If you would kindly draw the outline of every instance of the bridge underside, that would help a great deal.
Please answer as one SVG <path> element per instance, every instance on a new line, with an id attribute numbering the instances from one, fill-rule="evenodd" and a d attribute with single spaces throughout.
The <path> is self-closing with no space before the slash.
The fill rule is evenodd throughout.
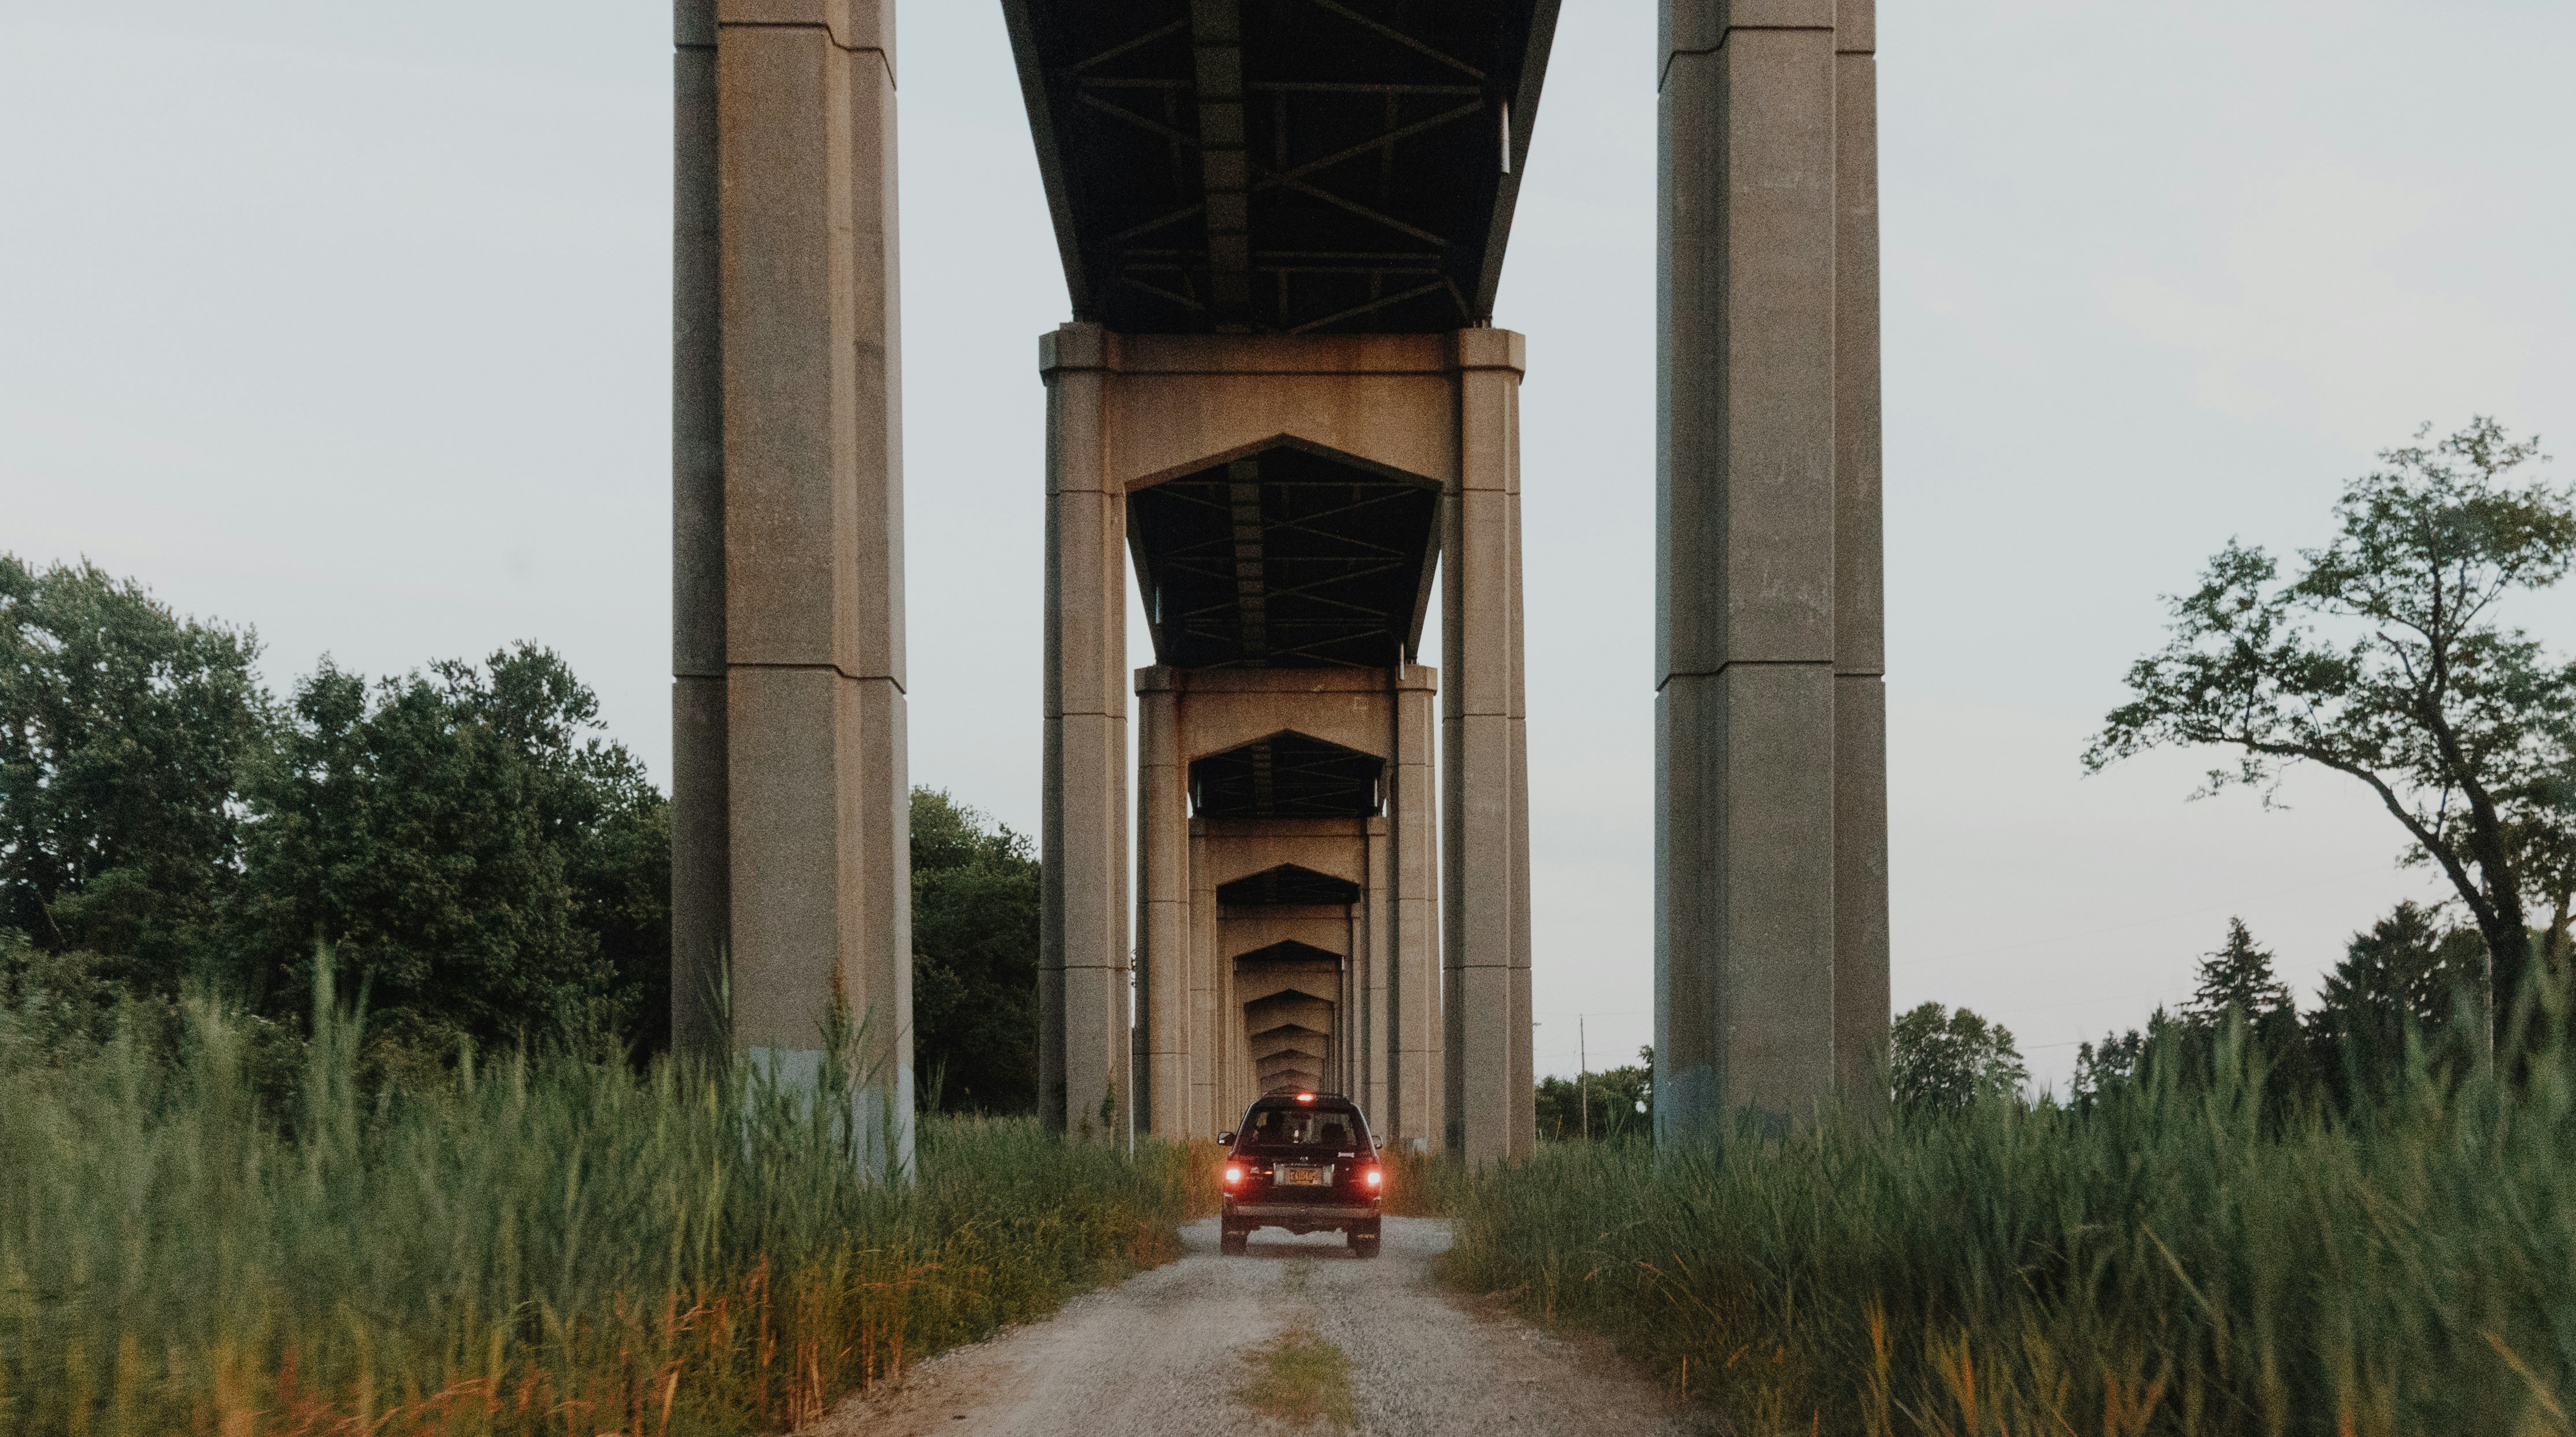
<path id="1" fill-rule="evenodd" d="M 1125 335 L 1075 323 L 1045 342 L 1051 428 L 1047 869 L 1045 1074 L 1069 1131 L 1106 1099 L 1158 1135 L 1206 1137 L 1236 1124 L 1244 1103 L 1275 1085 L 1320 1083 L 1358 1096 L 1390 1139 L 1504 1157 L 1525 1129 L 1529 1068 L 1515 446 L 1519 337 L 1489 328 L 1425 335 Z M 1126 575 L 1131 563 L 1158 663 L 1131 676 L 1143 708 L 1138 753 L 1132 1006 L 1125 886 Z M 1435 582 L 1442 584 L 1450 779 L 1435 784 L 1435 676 L 1414 661 Z"/>
<path id="2" fill-rule="evenodd" d="M 1212 1131 L 1227 1082 L 1349 1082 L 1388 1130 L 1487 1160 L 1531 1147 L 1528 843 L 1518 499 L 1520 336 L 1490 326 L 1558 0 L 1003 0 L 1075 319 L 1040 341 L 1049 410 L 1041 1092 L 1049 1123 L 1096 1134 Z M 1888 1009 L 1879 507 L 1875 52 L 1873 0 L 1663 0 L 1660 88 L 1657 1130 L 1667 1137 L 1722 1132 L 1746 1108 L 1787 1119 L 1837 1084 L 1878 1097 Z M 859 1016 L 863 1161 L 899 1170 L 910 1149 L 911 1030 L 893 6 L 825 0 L 679 0 L 676 14 L 673 341 L 673 1041 L 814 1085 L 839 1020 Z M 1136 866 L 1138 942 L 1130 949 L 1125 568 L 1133 550 L 1160 662 L 1134 678 L 1146 698 Z M 1431 674 L 1414 661 L 1435 574 L 1444 618 L 1435 798 Z"/>
<path id="3" fill-rule="evenodd" d="M 1168 1135 L 1205 1137 L 1232 1126 L 1252 1098 L 1284 1089 L 1345 1092 L 1361 1098 L 1390 1141 L 1436 1139 L 1437 1040 L 1431 887 L 1430 676 L 1426 669 L 1192 670 L 1155 666 L 1137 674 L 1144 721 L 1139 796 L 1147 838 L 1139 865 L 1142 991 L 1134 1039 L 1143 1126 Z M 1304 723 L 1376 751 L 1285 729 L 1205 753 L 1269 723 Z"/>
<path id="4" fill-rule="evenodd" d="M 1517 506 L 1518 337 L 1489 328 L 1557 0 L 1003 0 L 1076 320 L 1045 343 L 1051 419 L 1047 875 L 1045 1071 L 1052 1120 L 1071 1128 L 1104 1100 L 1166 1136 L 1212 1136 L 1267 1086 L 1321 1082 L 1362 1097 L 1382 1134 L 1489 1158 L 1525 1151 L 1532 1139 Z M 1132 1030 L 1124 889 L 1124 560 L 1132 560 L 1158 663 L 1134 677 L 1142 698 Z M 1414 663 L 1435 580 L 1443 584 L 1448 779 L 1435 790 L 1431 673 Z"/>
<path id="5" fill-rule="evenodd" d="M 1104 5 L 1004 0 L 1076 317 L 1121 332 L 1443 332 L 1483 322 L 1492 314 L 1519 174 L 1555 19 L 1556 0 L 1142 0 Z"/>
<path id="6" fill-rule="evenodd" d="M 1131 554 L 1158 657 L 1184 668 L 1383 666 L 1416 648 L 1430 596 L 1439 488 L 1421 477 L 1376 471 L 1341 457 L 1283 442 L 1220 465 L 1140 489 L 1128 500 Z"/>

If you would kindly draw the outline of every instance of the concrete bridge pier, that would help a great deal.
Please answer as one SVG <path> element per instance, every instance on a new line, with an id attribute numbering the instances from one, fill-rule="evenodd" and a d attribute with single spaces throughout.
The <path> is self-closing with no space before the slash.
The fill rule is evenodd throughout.
<path id="1" fill-rule="evenodd" d="M 1662 1140 L 1723 1133 L 1747 1110 L 1773 1128 L 1805 1118 L 1838 1089 L 1864 1113 L 1886 1102 L 1879 1079 L 1888 1023 L 1886 844 L 1881 622 L 1874 33 L 1871 0 L 1664 0 L 1660 98 L 1657 951 L 1656 1128 Z"/>
<path id="2" fill-rule="evenodd" d="M 1434 673 L 1426 668 L 1191 669 L 1157 664 L 1135 674 L 1140 704 L 1136 1059 L 1143 1100 L 1137 1127 L 1170 1138 L 1207 1137 L 1232 1126 L 1250 1100 L 1281 1085 L 1344 1092 L 1362 1099 L 1379 1139 L 1425 1147 L 1441 1141 L 1435 863 L 1437 811 L 1432 779 Z M 1284 1011 L 1287 993 L 1322 1004 L 1305 1018 Z"/>
<path id="3" fill-rule="evenodd" d="M 1042 336 L 1040 368 L 1048 389 L 1042 832 L 1040 1104 L 1050 1130 L 1124 1142 L 1131 1131 L 1130 950 L 1127 897 L 1126 493 L 1111 474 L 1110 336 L 1097 326 L 1069 325 Z"/>
<path id="4" fill-rule="evenodd" d="M 1457 334 L 1459 463 L 1443 502 L 1443 644 L 1453 681 L 1444 696 L 1445 1020 L 1447 1146 L 1475 1161 L 1529 1156 L 1536 1141 L 1531 1005 L 1529 855 L 1519 476 L 1518 392 L 1525 364 L 1523 335 L 1488 327 Z"/>
<path id="5" fill-rule="evenodd" d="M 675 1047 L 703 1059 L 743 1061 L 810 1092 L 823 1080 L 836 1030 L 845 1033 L 863 1160 L 880 1169 L 910 1162 L 912 1090 L 893 28 L 891 7 L 802 0 L 680 0 L 675 54 L 673 999 Z"/>
<path id="6" fill-rule="evenodd" d="M 1045 341 L 1050 410 L 1045 994 L 1049 1122 L 1070 1131 L 1126 1128 L 1198 1133 L 1232 1123 L 1240 1096 L 1314 1080 L 1368 1093 L 1378 1124 L 1484 1162 L 1534 1145 L 1517 481 L 1520 336 L 1492 327 L 1507 244 L 1557 17 L 1558 0 L 1475 0 L 1402 7 L 1151 0 L 1113 6 L 1001 0 L 1075 320 Z M 1145 675 L 1136 997 L 1128 999 L 1124 837 L 1121 523 L 1157 653 Z M 1417 653 L 1435 569 L 1445 576 L 1442 833 L 1431 835 L 1430 678 Z M 1208 733 L 1259 712 L 1261 723 L 1211 748 Z M 1428 922 L 1437 870 L 1442 920 Z"/>
<path id="7" fill-rule="evenodd" d="M 1889 1098 L 1886 1067 L 1891 1010 L 1886 774 L 1879 234 L 1874 0 L 1838 0 L 1835 65 L 1836 102 L 1835 271 L 1836 299 L 1836 543 L 1835 1045 L 1838 1081 L 1846 1102 L 1863 1117 L 1882 1115 Z"/>
<path id="8" fill-rule="evenodd" d="M 1503 329 L 1332 336 L 1123 334 L 1077 322 L 1041 341 L 1050 404 L 1043 1019 L 1047 1120 L 1069 1134 L 1213 1137 L 1264 1091 L 1321 1087 L 1364 1095 L 1381 1136 L 1490 1159 L 1526 1153 L 1534 1142 L 1528 980 L 1526 768 L 1522 716 L 1516 421 L 1522 338 Z M 1112 679 L 1125 650 L 1126 571 L 1131 556 L 1159 663 L 1133 675 L 1142 706 L 1132 998 L 1125 876 L 1125 693 Z M 1415 661 L 1435 574 L 1446 575 L 1445 783 L 1433 780 L 1435 675 Z"/>

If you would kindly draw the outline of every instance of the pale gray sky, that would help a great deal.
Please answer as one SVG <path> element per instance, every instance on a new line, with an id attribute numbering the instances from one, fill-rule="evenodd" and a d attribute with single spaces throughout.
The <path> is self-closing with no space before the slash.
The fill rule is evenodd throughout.
<path id="1" fill-rule="evenodd" d="M 2531 1 L 2091 4 L 1881 0 L 1895 996 L 1968 1003 L 2016 1030 L 2043 1078 L 2064 1079 L 2075 1043 L 2186 993 L 2192 962 L 2241 913 L 2305 995 L 2351 931 L 2426 882 L 2394 868 L 2398 831 L 2355 792 L 2321 780 L 2290 785 L 2291 812 L 2182 799 L 2207 761 L 2184 755 L 2085 781 L 2075 757 L 2176 590 L 2230 534 L 2282 548 L 2320 540 L 2334 487 L 2416 426 L 2490 411 L 2576 454 L 2574 86 L 2576 7 Z M 326 652 L 371 673 L 539 638 L 600 690 L 611 727 L 660 771 L 667 751 L 667 6 L 580 0 L 301 0 L 0 8 L 0 548 L 139 575 L 180 609 L 258 626 L 280 689 Z M 1497 318 L 1531 336 L 1524 416 L 1540 1068 L 1571 1072 L 1580 1012 L 1596 1057 L 1623 1058 L 1650 1035 L 1653 117 L 1652 0 L 1567 0 Z M 1033 339 L 1067 312 L 1006 44 L 992 0 L 906 0 L 901 54 L 913 774 L 1030 831 L 1036 827 L 1041 415 Z M 2563 650 L 2576 642 L 2576 598 L 2555 594 L 2520 617 Z"/>

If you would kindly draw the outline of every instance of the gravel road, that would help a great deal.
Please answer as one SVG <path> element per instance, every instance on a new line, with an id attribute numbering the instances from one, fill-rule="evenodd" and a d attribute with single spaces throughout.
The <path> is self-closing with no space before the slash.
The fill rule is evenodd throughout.
<path id="1" fill-rule="evenodd" d="M 1220 1257 L 1214 1218 L 1183 1229 L 1184 1258 L 1111 1289 L 1077 1298 L 1054 1317 L 918 1364 L 898 1383 L 845 1402 L 811 1432 L 840 1437 L 1054 1437 L 1177 1437 L 1295 1430 L 1243 1408 L 1235 1395 L 1252 1380 L 1259 1355 L 1292 1328 L 1303 1326 L 1347 1354 L 1357 1432 L 1399 1437 L 1500 1433 L 1520 1437 L 1683 1437 L 1698 1430 L 1648 1377 L 1593 1339 L 1560 1339 L 1457 1298 L 1434 1281 L 1431 1262 L 1448 1244 L 1448 1225 L 1440 1220 L 1387 1218 L 1381 1258 L 1353 1259 L 1337 1233 L 1293 1237 L 1274 1228 L 1255 1234 L 1246 1257 Z"/>

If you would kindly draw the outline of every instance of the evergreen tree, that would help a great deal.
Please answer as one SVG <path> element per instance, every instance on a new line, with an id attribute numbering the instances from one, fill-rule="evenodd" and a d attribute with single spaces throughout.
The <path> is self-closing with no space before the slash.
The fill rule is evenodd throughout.
<path id="1" fill-rule="evenodd" d="M 2406 1060 L 2408 1036 L 2438 1044 L 2451 1028 L 2457 1004 L 2466 999 L 2475 1011 L 2484 994 L 2485 948 L 2476 930 L 2446 930 L 2432 911 L 2408 900 L 2349 942 L 2346 955 L 2324 981 L 2318 1008 L 2307 1021 L 2310 1041 L 2322 1070 L 2371 1081 L 2395 1072 Z"/>
<path id="2" fill-rule="evenodd" d="M 2275 973 L 2273 953 L 2257 944 L 2241 918 L 2230 918 L 2228 935 L 2220 948 L 2201 957 L 2193 995 L 2176 1022 L 2176 1038 L 2187 1081 L 2204 1081 L 2227 1053 L 2226 1038 L 2239 1024 L 2252 1050 L 2246 1055 L 2264 1065 L 2266 1093 L 2277 1103 L 2314 1090 L 2314 1080 L 2294 998 Z"/>
<path id="3" fill-rule="evenodd" d="M 2161 1004 L 2152 1012 L 2145 1032 L 2134 1028 L 2118 1034 L 2106 1034 L 2099 1044 L 2086 1042 L 2079 1045 L 2071 1096 L 2077 1107 L 2088 1110 L 2109 1093 L 2143 1078 L 2152 1054 L 2173 1040 L 2179 1024 Z"/>
<path id="4" fill-rule="evenodd" d="M 2532 951 L 2563 982 L 2576 958 L 2576 758 L 2571 758 L 2554 770 L 2543 771 L 2515 793 L 2507 833 L 2532 896 L 2536 913 L 2547 915 Z M 2576 729 L 2576 711 L 2558 716 L 2561 728 Z M 2560 751 L 2576 755 L 2576 741 L 2561 739 Z"/>
<path id="5" fill-rule="evenodd" d="M 2274 954 L 2257 946 L 2241 918 L 2231 918 L 2228 935 L 2221 948 L 2204 956 L 2198 968 L 2193 998 L 2183 1011 L 2186 1022 L 2209 1029 L 2224 1027 L 2231 1012 L 2242 1014 L 2246 1022 L 2259 1033 L 2270 1034 L 2285 1017 L 2295 1020 L 2295 1001 L 2274 973 Z"/>

